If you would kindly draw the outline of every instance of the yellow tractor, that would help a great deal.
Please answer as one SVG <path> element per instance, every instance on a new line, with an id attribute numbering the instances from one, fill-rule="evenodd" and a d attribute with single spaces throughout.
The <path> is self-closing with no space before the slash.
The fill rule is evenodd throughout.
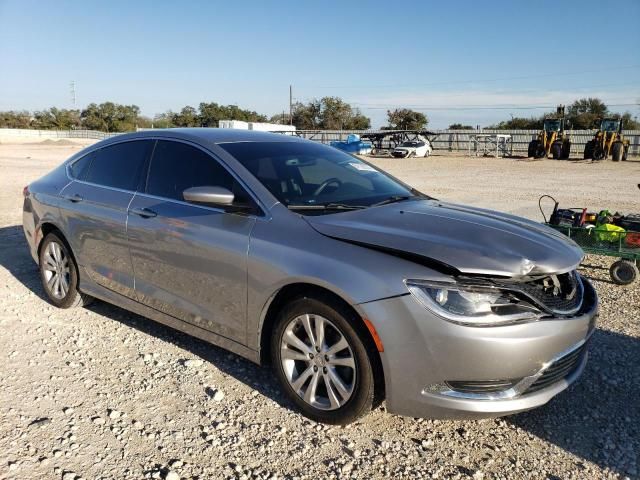
<path id="1" fill-rule="evenodd" d="M 528 150 L 528 157 L 535 158 L 549 158 L 550 155 L 553 159 L 568 159 L 570 155 L 571 145 L 571 140 L 565 130 L 565 107 L 561 105 L 557 107 L 556 116 L 544 119 L 543 126 L 543 130 L 539 132 L 537 138 L 529 143 Z"/>
<path id="2" fill-rule="evenodd" d="M 600 121 L 599 127 L 593 139 L 589 141 L 585 144 L 584 159 L 605 160 L 611 156 L 613 161 L 619 161 L 626 160 L 630 144 L 629 139 L 626 139 L 622 133 L 623 123 L 621 119 L 613 118 L 605 118 Z"/>

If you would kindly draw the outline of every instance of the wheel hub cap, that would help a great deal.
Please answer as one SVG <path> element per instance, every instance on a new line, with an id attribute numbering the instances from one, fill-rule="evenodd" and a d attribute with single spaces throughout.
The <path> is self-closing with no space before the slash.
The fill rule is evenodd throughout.
<path id="1" fill-rule="evenodd" d="M 45 288 L 54 298 L 61 299 L 65 297 L 69 291 L 70 277 L 69 261 L 60 244 L 56 242 L 50 242 L 47 246 L 43 256 L 42 269 L 45 282 Z"/>
<path id="2" fill-rule="evenodd" d="M 292 389 L 309 405 L 322 410 L 334 410 L 344 405 L 352 396 L 356 379 L 356 368 L 353 352 L 344 336 L 332 322 L 320 315 L 306 314 L 292 319 L 285 329 L 281 341 L 281 361 L 283 370 Z"/>

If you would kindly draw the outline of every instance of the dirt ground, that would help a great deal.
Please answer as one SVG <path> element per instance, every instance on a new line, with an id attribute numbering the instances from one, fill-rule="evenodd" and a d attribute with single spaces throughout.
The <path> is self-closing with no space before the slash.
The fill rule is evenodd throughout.
<path id="1" fill-rule="evenodd" d="M 580 381 L 540 409 L 501 419 L 466 422 L 420 420 L 389 415 L 382 407 L 347 428 L 322 426 L 304 418 L 284 399 L 269 368 L 257 366 L 234 355 L 100 301 L 84 309 L 58 310 L 46 303 L 36 267 L 27 250 L 21 227 L 22 188 L 79 149 L 82 145 L 48 144 L 0 144 L 0 421 L 0 479 L 77 479 L 165 478 L 169 479 L 250 478 L 511 478 L 551 479 L 640 478 L 640 404 L 637 392 L 640 381 L 640 282 L 624 289 L 609 282 L 607 257 L 588 257 L 581 272 L 593 280 L 601 300 L 601 317 L 590 347 L 590 360 Z M 553 195 L 564 206 L 625 211 L 640 211 L 640 162 L 602 163 L 451 157 L 437 154 L 427 159 L 371 159 L 374 163 L 426 193 L 442 199 L 502 210 L 541 220 L 536 202 L 542 193 Z"/>

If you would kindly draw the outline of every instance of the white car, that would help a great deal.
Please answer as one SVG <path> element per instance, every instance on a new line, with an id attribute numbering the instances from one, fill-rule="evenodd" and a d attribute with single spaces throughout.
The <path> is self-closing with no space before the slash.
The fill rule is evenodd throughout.
<path id="1" fill-rule="evenodd" d="M 392 156 L 402 158 L 409 157 L 426 157 L 430 156 L 433 150 L 429 140 L 425 139 L 419 140 L 407 141 L 396 147 L 392 152 Z"/>

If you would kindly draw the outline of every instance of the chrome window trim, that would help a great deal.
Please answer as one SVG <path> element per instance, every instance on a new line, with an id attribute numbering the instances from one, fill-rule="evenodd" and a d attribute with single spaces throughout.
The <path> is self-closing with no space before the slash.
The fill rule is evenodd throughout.
<path id="1" fill-rule="evenodd" d="M 423 395 L 435 394 L 453 398 L 468 400 L 494 401 L 497 400 L 511 400 L 520 397 L 534 383 L 542 376 L 549 367 L 562 358 L 574 352 L 583 346 L 589 339 L 593 331 L 588 336 L 572 346 L 556 355 L 550 360 L 544 363 L 538 371 L 531 375 L 523 378 L 514 386 L 504 391 L 488 393 L 476 393 L 464 392 L 453 390 L 447 385 L 442 384 L 429 386 L 422 391 Z"/>
<path id="2" fill-rule="evenodd" d="M 249 213 L 244 216 L 258 219 L 269 220 L 271 219 L 270 211 L 258 197 L 247 185 L 225 162 L 218 158 L 215 153 L 199 145 L 189 141 L 174 137 L 154 136 L 152 137 L 144 137 L 124 140 L 119 142 L 114 142 L 107 145 L 89 150 L 83 155 L 68 162 L 65 166 L 65 173 L 70 182 L 65 188 L 74 182 L 91 186 L 103 188 L 114 191 L 131 194 L 135 196 L 144 196 L 148 198 L 153 198 L 172 203 L 195 207 L 219 213 L 233 213 L 220 208 L 205 206 L 178 200 L 166 197 L 158 196 L 135 190 L 135 191 L 118 188 L 77 179 L 70 174 L 70 169 L 73 164 L 90 154 L 103 148 L 133 141 L 148 140 L 155 142 L 162 140 L 173 141 L 186 144 L 200 150 L 217 162 L 243 187 L 254 201 L 261 212 L 261 214 Z M 147 165 L 146 171 L 147 179 L 150 171 L 151 163 L 155 149 L 155 144 L 150 160 Z M 145 179 L 144 185 L 145 191 L 147 182 Z"/>

